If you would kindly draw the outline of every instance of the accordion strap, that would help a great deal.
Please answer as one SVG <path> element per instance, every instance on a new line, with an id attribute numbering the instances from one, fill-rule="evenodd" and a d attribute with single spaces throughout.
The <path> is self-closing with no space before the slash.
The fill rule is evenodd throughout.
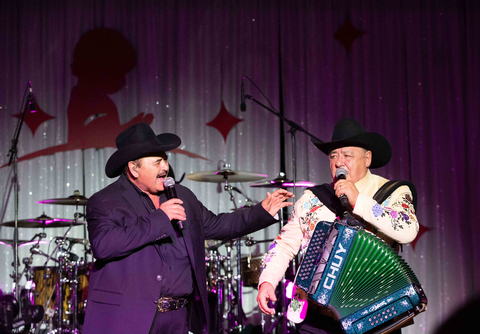
<path id="1" fill-rule="evenodd" d="M 337 217 L 343 217 L 345 210 L 341 203 L 339 198 L 335 194 L 333 187 L 329 184 L 326 183 L 321 185 L 307 188 L 309 190 L 331 211 L 335 213 Z"/>
<path id="2" fill-rule="evenodd" d="M 383 185 L 375 194 L 372 199 L 376 200 L 380 205 L 384 201 L 397 189 L 401 186 L 405 185 L 409 187 L 412 193 L 412 203 L 414 206 L 416 212 L 417 208 L 417 194 L 415 186 L 410 182 L 406 181 L 390 180 Z"/>

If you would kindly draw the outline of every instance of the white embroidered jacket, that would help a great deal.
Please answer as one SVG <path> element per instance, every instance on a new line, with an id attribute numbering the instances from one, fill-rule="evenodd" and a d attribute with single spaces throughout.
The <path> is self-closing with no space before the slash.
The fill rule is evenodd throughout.
<path id="1" fill-rule="evenodd" d="M 354 216 L 358 216 L 373 226 L 377 231 L 378 236 L 385 239 L 392 239 L 402 244 L 409 243 L 414 240 L 418 232 L 419 227 L 412 201 L 412 194 L 408 186 L 402 186 L 395 190 L 383 203 L 379 204 L 372 198 L 378 189 L 389 180 L 373 174 L 368 171 L 367 175 L 355 184 L 359 192 L 358 198 L 353 211 Z M 327 208 L 310 190 L 306 190 L 300 199 L 295 203 L 293 211 L 287 224 L 282 228 L 281 232 L 273 242 L 265 256 L 265 260 L 263 270 L 259 280 L 259 285 L 266 281 L 272 284 L 274 289 L 282 278 L 291 260 L 301 250 L 306 250 L 316 225 L 320 221 L 326 221 L 333 222 L 336 218 L 334 213 Z"/>

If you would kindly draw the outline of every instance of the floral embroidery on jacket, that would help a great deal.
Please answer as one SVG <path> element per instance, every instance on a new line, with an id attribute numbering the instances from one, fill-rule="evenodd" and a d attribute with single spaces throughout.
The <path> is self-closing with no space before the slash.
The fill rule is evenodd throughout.
<path id="1" fill-rule="evenodd" d="M 391 196 L 390 196 L 384 201 L 382 206 L 377 203 L 372 207 L 372 212 L 376 218 L 389 216 L 392 224 L 393 229 L 397 231 L 404 228 L 404 223 L 411 225 L 413 221 L 416 225 L 417 222 L 414 216 L 415 212 L 411 197 L 409 194 L 404 194 L 397 202 L 393 203 L 392 207 L 385 206 L 390 202 Z"/>
<path id="2" fill-rule="evenodd" d="M 268 263 L 276 256 L 276 247 L 278 243 L 276 242 L 281 240 L 284 233 L 284 232 L 283 228 L 280 233 L 274 240 L 271 244 L 266 254 L 265 255 L 263 263 L 262 270 L 266 268 Z M 293 208 L 289 221 L 289 222 L 296 219 L 296 212 L 295 208 Z"/>

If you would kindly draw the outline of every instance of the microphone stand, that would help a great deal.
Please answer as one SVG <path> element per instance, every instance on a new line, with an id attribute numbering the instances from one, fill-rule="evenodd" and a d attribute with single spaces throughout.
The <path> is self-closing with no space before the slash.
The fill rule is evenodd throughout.
<path id="1" fill-rule="evenodd" d="M 306 134 L 310 137 L 315 139 L 321 142 L 324 142 L 307 131 L 302 127 L 296 123 L 286 118 L 280 113 L 265 105 L 251 96 L 252 95 L 245 94 L 245 98 L 250 100 L 254 102 L 275 115 L 288 124 L 290 128 L 287 132 L 291 134 L 292 148 L 292 162 L 293 184 L 293 192 L 296 197 L 296 162 L 297 164 L 296 155 L 296 132 L 298 131 L 302 132 Z M 278 308 L 280 312 L 279 318 L 272 324 L 268 330 L 268 333 L 272 333 L 273 329 L 280 324 L 286 333 L 287 329 L 286 308 L 287 304 L 284 291 L 285 275 L 284 275 L 280 283 L 281 295 L 278 299 L 280 305 Z M 284 225 L 283 214 L 283 209 L 280 210 L 281 218 L 281 229 Z M 263 313 L 262 316 L 262 330 L 264 329 L 263 322 Z M 252 80 L 247 77 L 250 81 Z M 292 269 L 295 271 L 295 268 Z"/>
<path id="2" fill-rule="evenodd" d="M 12 145 L 9 151 L 8 155 L 10 156 L 8 164 L 10 166 L 13 161 L 14 176 L 13 174 L 14 190 L 14 237 L 13 254 L 14 260 L 13 265 L 14 269 L 13 276 L 13 283 L 15 288 L 14 292 L 16 300 L 19 300 L 20 294 L 18 271 L 18 267 L 19 263 L 18 258 L 18 221 L 19 201 L 18 172 L 18 141 L 19 137 L 24 121 L 25 115 L 30 103 L 33 102 L 33 95 L 29 93 L 25 106 L 17 124 L 14 136 L 12 140 Z M 26 92 L 28 88 L 28 83 L 23 99 L 24 101 Z M 19 309 L 19 314 L 21 314 L 21 310 Z M 21 307 L 19 302 L 19 308 Z"/>

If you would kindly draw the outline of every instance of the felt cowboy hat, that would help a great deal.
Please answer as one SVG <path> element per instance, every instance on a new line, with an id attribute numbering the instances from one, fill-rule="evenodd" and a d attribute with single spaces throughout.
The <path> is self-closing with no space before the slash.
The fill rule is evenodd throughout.
<path id="1" fill-rule="evenodd" d="M 181 140 L 177 135 L 169 133 L 163 133 L 157 136 L 147 123 L 142 122 L 133 125 L 123 131 L 117 136 L 116 141 L 117 151 L 111 156 L 107 162 L 105 170 L 108 177 L 112 178 L 120 175 L 128 162 L 147 156 L 150 156 L 158 153 L 172 150 L 176 148 L 181 144 Z"/>
<path id="2" fill-rule="evenodd" d="M 330 142 L 322 142 L 316 139 L 312 138 L 312 141 L 319 150 L 328 155 L 333 150 L 338 148 L 351 146 L 364 148 L 372 152 L 372 160 L 370 168 L 379 168 L 385 166 L 390 161 L 392 153 L 390 145 L 386 138 L 379 134 L 374 132 L 367 132 L 366 129 L 355 120 L 350 118 L 340 120 L 336 124 L 333 133 L 332 138 Z"/>

